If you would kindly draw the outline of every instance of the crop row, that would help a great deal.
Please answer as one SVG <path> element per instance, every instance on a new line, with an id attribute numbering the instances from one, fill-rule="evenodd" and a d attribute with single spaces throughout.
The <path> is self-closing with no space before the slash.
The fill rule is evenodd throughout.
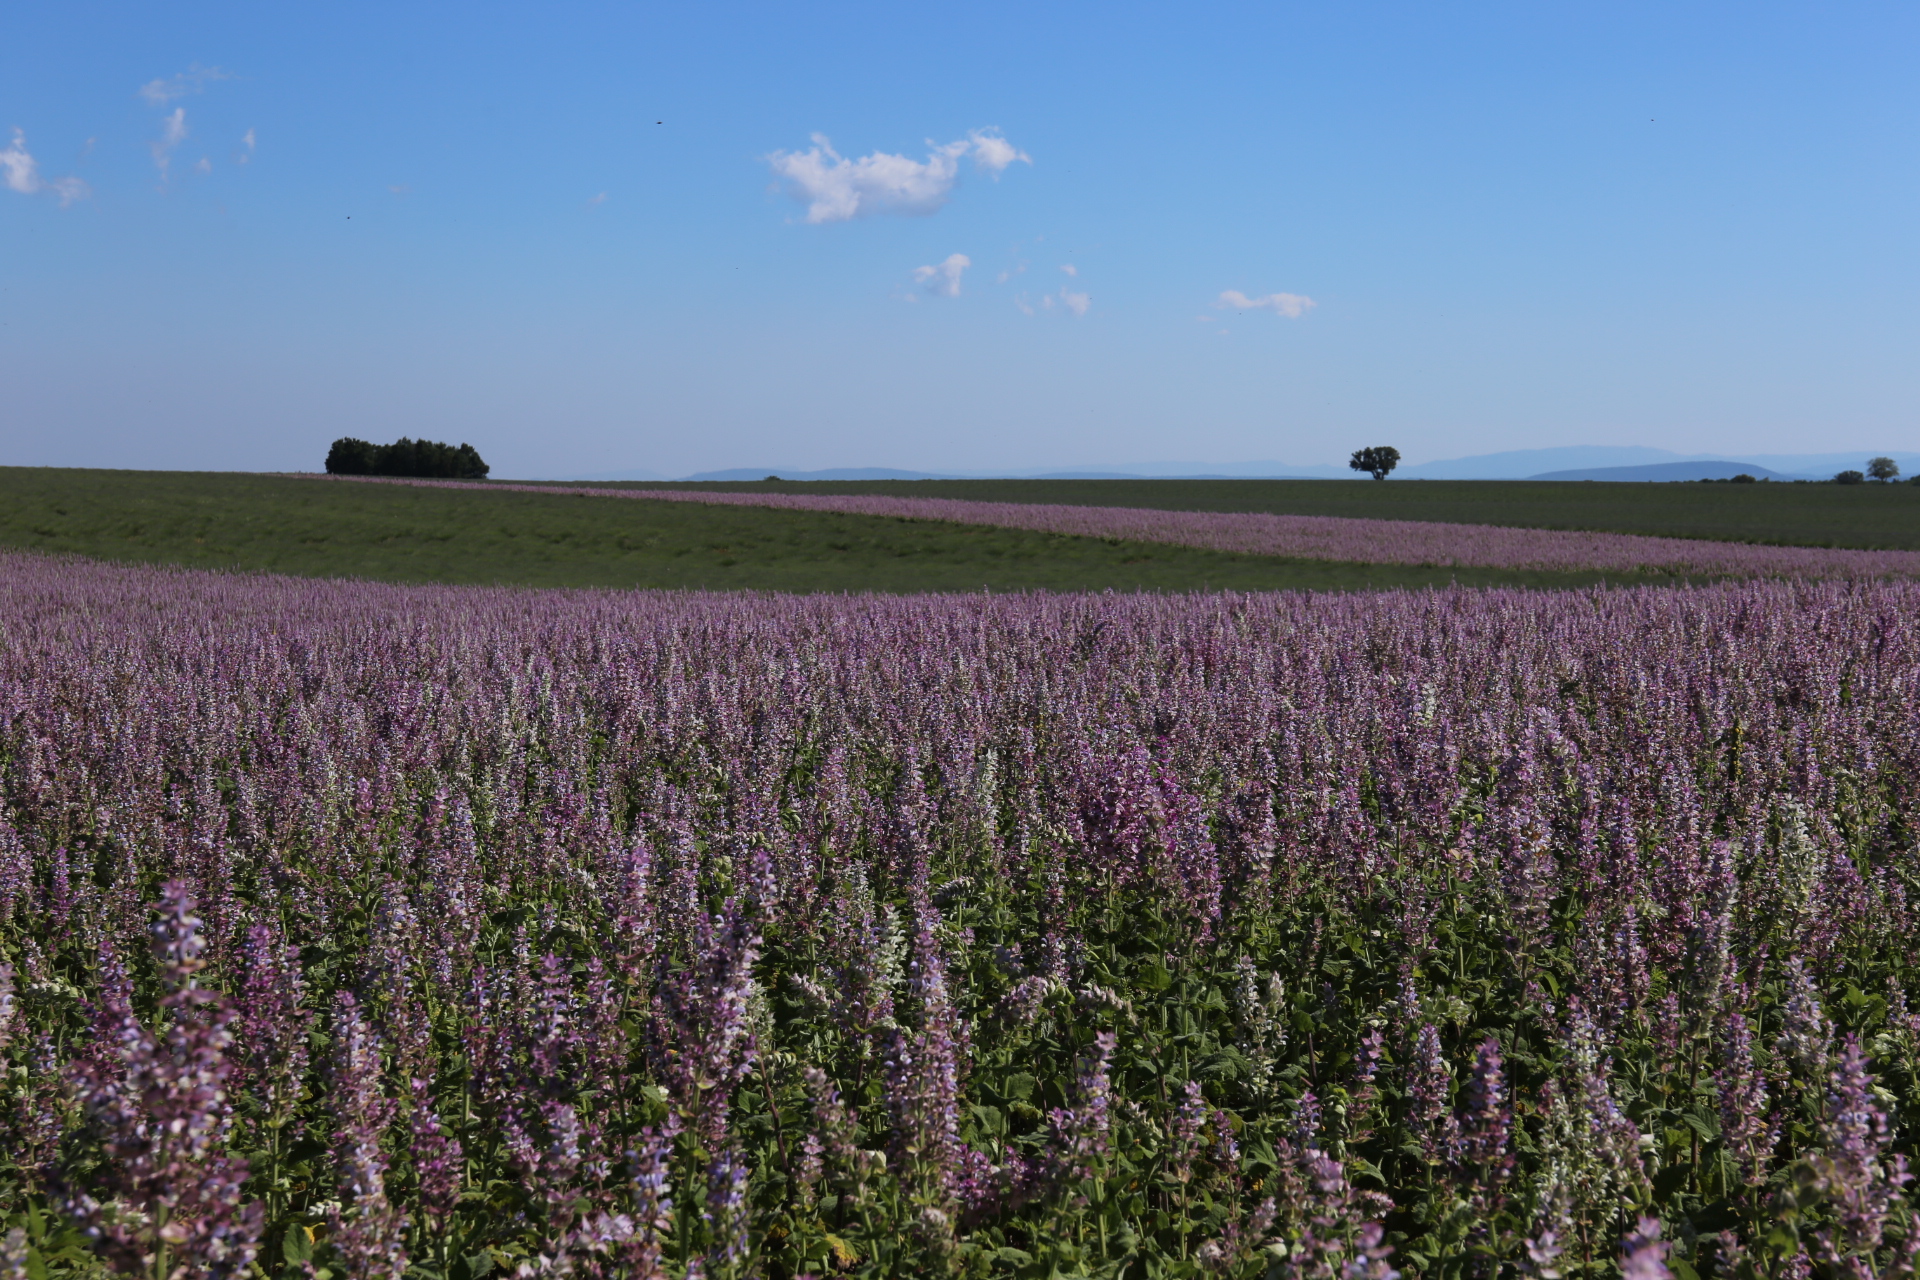
<path id="1" fill-rule="evenodd" d="M 1920 586 L 1756 583 L 1681 590 L 1325 596 L 799 598 L 386 587 L 0 558 L 0 1275 L 636 1276 L 873 1275 L 1461 1277 L 1906 1275 L 1920 1238 L 1905 1192 L 1916 1105 L 1914 854 L 1920 766 Z"/>

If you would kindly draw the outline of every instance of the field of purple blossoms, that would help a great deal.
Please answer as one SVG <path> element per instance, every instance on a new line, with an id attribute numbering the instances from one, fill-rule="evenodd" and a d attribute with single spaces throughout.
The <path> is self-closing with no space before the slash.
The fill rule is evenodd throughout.
<path id="1" fill-rule="evenodd" d="M 1751 582 L 1685 590 L 1232 596 L 785 597 L 406 588 L 128 569 L 8 556 L 0 565 L 0 1276 L 872 1275 L 1414 1277 L 1905 1276 L 1920 1245 L 1907 1184 L 1916 1113 L 1915 839 L 1920 802 L 1920 586 Z"/>

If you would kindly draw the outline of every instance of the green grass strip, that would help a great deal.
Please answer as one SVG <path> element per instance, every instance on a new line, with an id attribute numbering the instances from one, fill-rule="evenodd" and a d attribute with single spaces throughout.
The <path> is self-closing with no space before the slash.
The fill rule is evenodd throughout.
<path id="1" fill-rule="evenodd" d="M 1664 578 L 1358 564 L 1232 554 L 1161 544 L 870 516 L 649 501 L 605 502 L 592 497 L 348 484 L 249 474 L 0 468 L 0 546 L 122 561 L 371 580 L 577 587 L 916 592 L 990 590 L 1350 590 L 1447 585 L 1583 586 L 1602 581 L 1672 581 Z"/>

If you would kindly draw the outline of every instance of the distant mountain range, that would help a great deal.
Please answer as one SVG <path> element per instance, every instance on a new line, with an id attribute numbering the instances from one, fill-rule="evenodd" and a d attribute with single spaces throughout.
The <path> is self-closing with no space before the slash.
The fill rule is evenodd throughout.
<path id="1" fill-rule="evenodd" d="M 1867 459 L 1882 452 L 1873 450 L 1812 454 L 1680 454 L 1656 448 L 1637 446 L 1570 446 L 1494 453 L 1401 466 L 1392 479 L 1676 481 L 1729 478 L 1740 471 L 1770 480 L 1828 479 L 1842 469 L 1864 469 Z M 1269 459 L 1243 462 L 1173 461 L 1035 471 L 929 472 L 883 468 L 836 468 L 813 470 L 773 467 L 744 467 L 678 477 L 685 481 L 724 482 L 758 481 L 773 475 L 785 480 L 899 480 L 982 478 L 1065 479 L 1123 479 L 1146 478 L 1220 479 L 1285 478 L 1364 479 L 1342 464 L 1295 465 Z M 671 478 L 655 471 L 637 469 L 547 477 L 554 480 L 665 481 Z M 1920 453 L 1887 451 L 1908 475 L 1920 474 Z"/>
<path id="2" fill-rule="evenodd" d="M 1754 464 L 1719 461 L 1694 461 L 1631 466 L 1576 469 L 1549 472 L 1529 477 L 1534 480 L 1557 481 L 1667 482 L 1713 480 L 1728 480 L 1742 473 L 1756 480 L 1788 480 L 1794 478 Z"/>

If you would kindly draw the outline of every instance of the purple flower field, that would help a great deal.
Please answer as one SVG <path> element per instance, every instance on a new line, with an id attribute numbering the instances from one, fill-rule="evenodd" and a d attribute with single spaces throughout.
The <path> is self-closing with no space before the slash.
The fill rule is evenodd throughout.
<path id="1" fill-rule="evenodd" d="M 1920 1243 L 1908 1178 L 1920 1094 L 1915 841 L 1920 837 L 1920 584 L 1751 582 L 1682 589 L 1350 595 L 789 597 L 395 587 L 126 568 L 7 556 L 0 575 L 0 1276 L 287 1276 L 1224 1276 L 1300 1278 L 1908 1276 Z"/>
<path id="2" fill-rule="evenodd" d="M 1574 572 L 1651 573 L 1705 577 L 1784 577 L 1829 578 L 1920 577 L 1920 551 L 1778 546 L 1599 532 L 1337 517 L 985 502 L 941 498 L 590 488 L 355 477 L 328 477 L 366 482 L 549 493 L 821 511 L 1026 529 L 1040 532 L 1175 544 L 1225 552 L 1332 561 Z"/>

